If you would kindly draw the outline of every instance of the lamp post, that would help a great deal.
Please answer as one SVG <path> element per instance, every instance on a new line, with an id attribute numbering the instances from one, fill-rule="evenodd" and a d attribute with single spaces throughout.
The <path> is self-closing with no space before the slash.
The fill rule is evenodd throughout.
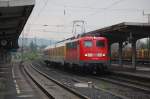
<path id="1" fill-rule="evenodd" d="M 22 35 L 22 41 L 21 54 L 21 64 L 22 64 L 24 60 L 23 60 L 24 48 L 24 30 L 23 28 Z"/>
<path id="2" fill-rule="evenodd" d="M 150 37 L 148 35 L 147 42 L 147 46 L 149 59 L 150 62 Z M 150 25 L 150 14 L 145 14 L 143 10 L 143 16 L 147 16 L 148 18 L 148 22 Z"/>
<path id="3" fill-rule="evenodd" d="M 43 27 L 48 27 L 50 25 L 44 24 Z M 51 39 L 49 43 L 50 43 L 51 46 Z M 44 32 L 44 29 L 43 30 Z"/>

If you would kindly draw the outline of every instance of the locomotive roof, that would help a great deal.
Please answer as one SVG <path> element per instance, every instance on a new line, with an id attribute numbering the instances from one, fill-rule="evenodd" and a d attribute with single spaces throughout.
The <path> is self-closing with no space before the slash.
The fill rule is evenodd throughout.
<path id="1" fill-rule="evenodd" d="M 66 43 L 70 42 L 74 42 L 82 39 L 93 38 L 93 36 L 86 36 L 84 37 L 80 37 L 76 38 L 74 37 L 70 38 L 60 41 L 59 41 L 56 43 L 48 46 L 44 49 L 46 50 L 50 48 L 60 47 L 61 46 L 65 46 Z M 99 38 L 103 39 L 105 37 L 97 37 L 95 38 Z"/>
<path id="2" fill-rule="evenodd" d="M 73 37 L 60 41 L 59 40 L 56 44 L 58 43 L 65 42 L 75 41 L 86 38 L 93 38 L 95 36 L 85 36 L 83 37 L 76 37 L 78 38 Z M 97 38 L 103 38 L 105 37 L 100 37 L 100 36 Z"/>

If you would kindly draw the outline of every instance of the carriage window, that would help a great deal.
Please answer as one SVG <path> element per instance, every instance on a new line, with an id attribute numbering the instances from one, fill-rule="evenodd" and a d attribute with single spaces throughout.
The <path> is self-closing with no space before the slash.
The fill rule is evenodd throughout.
<path id="1" fill-rule="evenodd" d="M 87 47 L 92 47 L 92 41 L 91 40 L 87 40 L 84 42 L 84 46 Z"/>
<path id="2" fill-rule="evenodd" d="M 97 40 L 96 42 L 96 46 L 99 47 L 105 47 L 104 41 L 100 40 Z"/>

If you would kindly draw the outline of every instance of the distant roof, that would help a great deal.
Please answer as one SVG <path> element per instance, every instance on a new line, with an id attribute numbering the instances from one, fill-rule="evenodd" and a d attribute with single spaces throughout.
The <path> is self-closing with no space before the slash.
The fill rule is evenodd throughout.
<path id="1" fill-rule="evenodd" d="M 130 35 L 130 33 L 134 34 L 132 35 L 135 39 L 139 39 L 144 38 L 150 36 L 150 23 L 144 23 L 128 22 L 124 22 L 122 23 L 121 23 L 110 26 L 103 28 L 93 31 L 83 34 L 82 36 L 89 35 L 101 36 L 105 36 L 105 37 L 109 38 L 110 42 L 112 43 L 120 41 L 126 41 L 127 39 Z"/>

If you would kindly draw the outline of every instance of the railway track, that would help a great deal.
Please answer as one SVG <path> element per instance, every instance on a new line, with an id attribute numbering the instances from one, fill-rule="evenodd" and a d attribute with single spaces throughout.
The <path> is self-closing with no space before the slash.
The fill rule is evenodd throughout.
<path id="1" fill-rule="evenodd" d="M 126 87 L 140 91 L 144 92 L 145 93 L 150 93 L 150 83 L 146 82 L 148 83 L 144 82 L 141 82 L 137 80 L 130 79 L 125 77 L 115 76 L 117 75 L 113 75 L 111 76 L 100 77 L 94 76 L 91 77 L 99 80 L 102 80 L 107 82 L 115 84 Z"/>
<path id="2" fill-rule="evenodd" d="M 112 94 L 121 98 L 122 99 L 150 99 L 149 92 L 149 85 L 148 81 L 147 83 L 144 82 L 145 80 L 142 82 L 138 80 L 140 79 L 136 79 L 136 80 L 131 77 L 132 78 L 128 77 L 124 78 L 123 76 L 121 77 L 119 77 L 115 75 L 111 76 L 109 75 L 98 77 L 99 76 L 83 75 L 85 76 L 76 75 L 76 74 L 64 71 L 58 70 L 58 72 L 62 73 L 64 75 L 68 75 L 74 77 L 74 79 L 81 80 L 79 81 L 84 81 L 86 82 L 90 80 L 91 81 L 94 83 L 96 89 L 105 91 L 106 92 Z M 105 86 L 106 85 L 107 88 L 103 88 L 103 85 Z M 108 84 L 105 84 L 106 82 Z M 99 87 L 101 87 L 102 85 L 102 88 Z M 54 69 L 55 71 L 55 68 Z M 128 79 L 129 78 L 131 79 Z"/>
<path id="3" fill-rule="evenodd" d="M 139 66 L 137 65 L 145 67 L 149 67 L 150 63 L 150 60 L 137 60 L 137 61 L 136 65 Z M 123 65 L 131 65 L 132 64 L 132 60 L 122 60 Z M 111 61 L 115 64 L 119 64 L 118 61 L 119 60 L 113 60 Z"/>
<path id="4" fill-rule="evenodd" d="M 32 63 L 31 65 L 27 67 L 28 66 L 24 66 L 24 69 L 25 71 L 28 75 L 39 88 L 51 99 L 89 99 L 88 97 L 83 95 L 76 91 L 70 88 L 65 86 L 58 81 L 54 79 L 46 74 L 37 69 L 38 68 L 33 67 Z M 36 78 L 32 75 L 33 71 L 37 73 L 39 75 L 41 75 L 41 77 L 45 77 L 40 80 L 44 80 L 46 81 L 43 81 L 46 82 L 52 82 L 51 85 L 52 83 L 55 84 L 50 86 L 55 86 L 55 89 L 57 86 L 57 91 L 55 90 L 49 90 L 49 88 L 47 87 L 45 87 L 44 83 L 43 83 L 44 84 L 40 83 L 39 79 Z M 32 70 L 32 71 L 29 70 L 33 69 Z M 58 92 L 61 91 L 60 93 Z M 45 80 L 45 79 L 48 79 L 46 80 Z"/>
<path id="5" fill-rule="evenodd" d="M 87 87 L 89 88 L 80 87 L 82 88 L 78 87 L 80 88 L 74 87 L 74 86 L 76 83 L 82 86 L 82 84 L 91 83 L 87 81 L 83 81 L 77 78 L 71 74 L 69 75 L 64 72 L 59 71 L 61 72 L 58 73 L 58 71 L 52 70 L 53 71 L 49 71 L 49 73 L 52 72 L 54 72 L 58 74 L 52 74 L 55 75 L 59 75 L 57 76 L 61 75 L 63 77 L 59 77 L 62 78 L 58 80 L 60 81 L 58 82 L 62 83 L 60 84 L 66 86 L 66 84 L 67 82 L 70 88 L 71 86 L 71 91 L 72 89 L 76 92 L 79 92 L 83 94 L 84 96 L 89 98 L 90 99 L 110 99 L 108 98 L 113 99 L 128 99 L 128 98 L 118 94 L 112 92 L 104 89 L 97 88 L 95 85 L 91 84 Z M 40 69 L 38 64 L 34 64 L 33 68 L 37 67 L 34 65 L 38 65 L 37 68 Z M 48 75 L 49 78 L 50 75 L 49 74 L 45 72 L 44 74 Z M 58 78 L 53 77 L 56 79 Z M 42 71 L 41 69 L 40 71 Z M 62 79 L 62 81 L 60 80 Z M 73 85 L 72 83 L 73 81 Z"/>

